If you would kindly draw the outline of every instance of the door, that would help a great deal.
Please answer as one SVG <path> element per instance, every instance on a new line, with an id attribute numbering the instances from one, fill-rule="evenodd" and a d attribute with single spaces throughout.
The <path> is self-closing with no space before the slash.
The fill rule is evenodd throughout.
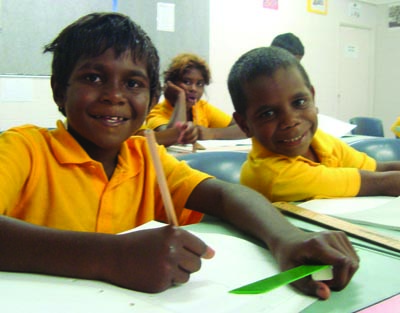
<path id="1" fill-rule="evenodd" d="M 348 122 L 350 118 L 357 116 L 372 116 L 373 110 L 373 99 L 374 95 L 373 80 L 373 42 L 372 31 L 366 28 L 362 28 L 345 25 L 341 25 L 339 35 L 340 35 L 339 65 L 339 78 L 338 87 L 339 89 L 338 96 L 337 117 L 342 120 Z"/>

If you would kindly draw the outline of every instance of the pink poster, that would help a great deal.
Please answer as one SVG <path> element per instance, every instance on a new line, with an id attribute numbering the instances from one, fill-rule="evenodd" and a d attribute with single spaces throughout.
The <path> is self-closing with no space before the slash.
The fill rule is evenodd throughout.
<path id="1" fill-rule="evenodd" d="M 279 0 L 263 0 L 263 7 L 266 8 L 277 10 L 278 10 L 278 6 Z"/>

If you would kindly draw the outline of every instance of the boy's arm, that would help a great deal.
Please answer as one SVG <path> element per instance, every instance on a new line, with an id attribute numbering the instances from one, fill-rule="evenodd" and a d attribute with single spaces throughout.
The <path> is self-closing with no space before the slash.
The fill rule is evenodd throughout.
<path id="1" fill-rule="evenodd" d="M 96 233 L 66 231 L 33 225 L 16 219 L 0 216 L 0 271 L 28 272 L 106 281 L 127 288 L 147 292 L 158 292 L 168 288 L 172 285 L 186 282 L 191 274 L 199 269 L 201 264 L 200 257 L 209 258 L 213 256 L 213 252 L 199 239 L 183 229 L 170 226 L 134 232 L 122 235 L 115 235 Z"/>
<path id="2" fill-rule="evenodd" d="M 361 180 L 361 184 L 359 192 L 356 196 L 374 196 L 378 195 L 395 196 L 400 196 L 400 170 L 378 171 L 376 172 L 360 170 Z"/>
<path id="3" fill-rule="evenodd" d="M 377 166 L 376 170 L 377 172 L 394 171 L 400 171 L 400 161 L 392 161 L 388 162 L 377 162 Z"/>
<path id="4" fill-rule="evenodd" d="M 166 84 L 166 88 L 164 94 L 165 97 L 174 107 L 173 113 L 168 124 L 167 123 L 166 128 L 170 128 L 175 126 L 178 122 L 183 123 L 187 122 L 186 107 L 186 95 L 184 90 L 171 82 L 168 81 Z"/>
<path id="5" fill-rule="evenodd" d="M 244 186 L 226 183 L 216 179 L 208 179 L 199 184 L 194 190 L 187 203 L 187 208 L 196 210 L 223 218 L 243 231 L 263 241 L 269 248 L 283 271 L 302 264 L 324 264 L 333 265 L 334 271 L 334 280 L 326 282 L 316 282 L 308 278 L 297 281 L 294 285 L 307 294 L 317 296 L 323 299 L 328 298 L 330 294 L 330 289 L 339 290 L 346 286 L 358 267 L 359 259 L 346 236 L 343 232 L 330 231 L 315 233 L 304 232 L 295 227 L 260 194 Z"/>

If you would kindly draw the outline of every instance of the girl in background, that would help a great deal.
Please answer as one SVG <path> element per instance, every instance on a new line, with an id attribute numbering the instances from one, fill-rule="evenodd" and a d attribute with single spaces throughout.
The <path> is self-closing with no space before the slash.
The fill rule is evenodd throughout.
<path id="1" fill-rule="evenodd" d="M 237 139 L 247 138 L 236 124 L 232 116 L 224 112 L 211 104 L 202 98 L 206 85 L 209 85 L 211 78 L 209 67 L 205 60 L 194 54 L 186 53 L 182 53 L 173 58 L 168 68 L 164 73 L 164 100 L 159 103 L 151 110 L 146 119 L 147 127 L 159 132 L 163 132 L 169 130 L 168 140 L 163 142 L 167 145 L 171 145 L 179 143 L 185 144 L 194 143 L 198 140 Z"/>

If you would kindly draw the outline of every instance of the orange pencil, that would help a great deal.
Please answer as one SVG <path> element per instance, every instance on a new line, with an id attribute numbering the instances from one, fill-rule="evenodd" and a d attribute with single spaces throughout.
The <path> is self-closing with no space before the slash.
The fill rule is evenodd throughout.
<path id="1" fill-rule="evenodd" d="M 147 139 L 148 145 L 153 162 L 155 169 L 157 177 L 160 190 L 169 224 L 171 224 L 175 226 L 179 226 L 178 222 L 171 197 L 167 184 L 164 171 L 162 167 L 160 158 L 158 154 L 156 141 L 153 130 L 148 129 L 144 132 Z"/>

